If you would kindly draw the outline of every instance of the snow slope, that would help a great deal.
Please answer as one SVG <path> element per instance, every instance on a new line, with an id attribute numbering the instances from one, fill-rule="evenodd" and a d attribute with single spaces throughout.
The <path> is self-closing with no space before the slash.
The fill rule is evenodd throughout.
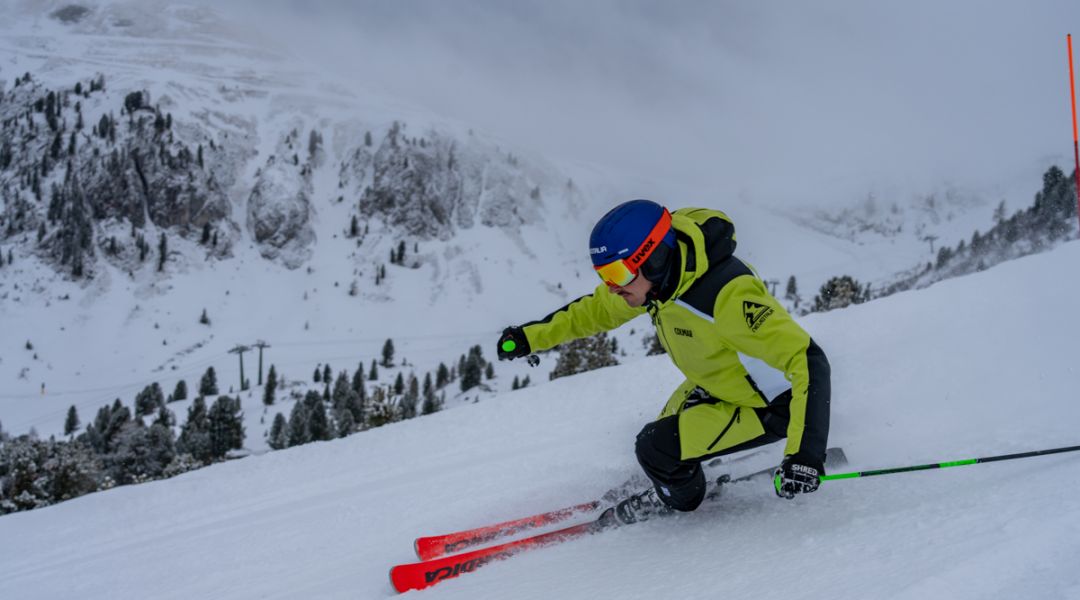
<path id="1" fill-rule="evenodd" d="M 6 598 L 381 598 L 393 595 L 385 574 L 390 565 L 412 560 L 412 537 L 487 523 L 588 499 L 638 473 L 632 451 L 634 436 L 681 378 L 665 357 L 654 357 L 499 396 L 495 399 L 365 432 L 355 436 L 221 464 L 168 480 L 92 494 L 57 506 L 0 517 L 0 576 Z M 868 598 L 1078 598 L 1080 586 L 1075 560 L 1080 551 L 1080 456 L 1073 454 L 935 471 L 827 483 L 815 494 L 788 502 L 776 499 L 766 483 L 734 485 L 723 502 L 691 514 L 637 525 L 520 556 L 420 593 L 415 597 L 544 599 L 647 598 L 863 599 Z M 803 320 L 834 366 L 831 444 L 844 446 L 855 470 L 1076 445 L 1080 407 L 1075 400 L 1075 327 L 1069 320 L 1080 284 L 1065 276 L 1080 260 L 1080 242 L 923 289 Z"/>

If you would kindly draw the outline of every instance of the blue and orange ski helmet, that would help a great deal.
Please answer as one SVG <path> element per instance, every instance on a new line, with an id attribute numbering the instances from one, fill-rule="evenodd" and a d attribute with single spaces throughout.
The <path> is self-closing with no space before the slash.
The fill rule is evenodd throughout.
<path id="1" fill-rule="evenodd" d="M 643 199 L 637 199 L 620 204 L 603 216 L 593 228 L 590 238 L 590 255 L 594 268 L 604 282 L 613 287 L 629 285 L 640 273 L 655 284 L 663 274 L 660 268 L 665 267 L 670 251 L 676 247 L 676 237 L 671 225 L 671 213 L 657 202 Z"/>

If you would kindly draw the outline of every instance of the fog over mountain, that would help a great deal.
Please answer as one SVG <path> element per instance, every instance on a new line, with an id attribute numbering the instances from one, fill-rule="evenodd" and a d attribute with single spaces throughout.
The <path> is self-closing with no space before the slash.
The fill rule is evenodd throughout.
<path id="1" fill-rule="evenodd" d="M 1051 163 L 1067 164 L 1071 157 L 1065 35 L 1080 15 L 1080 5 L 1071 1 L 858 3 L 852 2 L 588 2 L 503 3 L 494 1 L 389 3 L 328 1 L 315 4 L 280 1 L 229 3 L 226 9 L 246 17 L 252 35 L 266 36 L 291 52 L 315 58 L 350 82 L 377 88 L 486 129 L 550 155 L 612 166 L 664 185 L 640 184 L 644 195 L 726 198 L 737 195 L 785 207 L 853 202 L 868 195 L 903 197 L 945 183 L 991 194 L 1007 193 L 1021 180 L 1032 181 Z"/>

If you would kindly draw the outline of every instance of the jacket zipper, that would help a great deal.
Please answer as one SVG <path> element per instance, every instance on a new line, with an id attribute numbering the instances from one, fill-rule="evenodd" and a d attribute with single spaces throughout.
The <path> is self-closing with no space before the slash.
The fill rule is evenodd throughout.
<path id="1" fill-rule="evenodd" d="M 659 313 L 659 307 L 657 304 L 653 303 L 650 309 L 653 319 L 654 325 L 659 335 L 662 339 L 664 347 L 666 348 L 671 357 L 673 363 L 677 366 L 680 365 L 674 353 L 673 346 L 668 341 L 662 326 L 662 322 Z"/>
<path id="2" fill-rule="evenodd" d="M 741 409 L 742 408 L 737 406 L 731 418 L 728 423 L 725 427 L 713 442 L 708 446 L 707 450 L 712 450 L 714 446 L 718 443 L 733 425 L 739 417 Z"/>

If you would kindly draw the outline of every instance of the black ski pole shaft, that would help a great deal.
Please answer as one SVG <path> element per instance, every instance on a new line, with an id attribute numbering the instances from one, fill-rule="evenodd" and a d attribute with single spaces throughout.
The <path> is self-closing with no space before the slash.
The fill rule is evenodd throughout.
<path id="1" fill-rule="evenodd" d="M 1010 454 L 928 464 L 882 469 L 827 475 L 820 477 L 821 481 L 867 477 L 872 476 L 954 467 L 993 462 L 1048 455 L 1076 451 L 1080 451 L 1080 446 L 1065 447 Z"/>

